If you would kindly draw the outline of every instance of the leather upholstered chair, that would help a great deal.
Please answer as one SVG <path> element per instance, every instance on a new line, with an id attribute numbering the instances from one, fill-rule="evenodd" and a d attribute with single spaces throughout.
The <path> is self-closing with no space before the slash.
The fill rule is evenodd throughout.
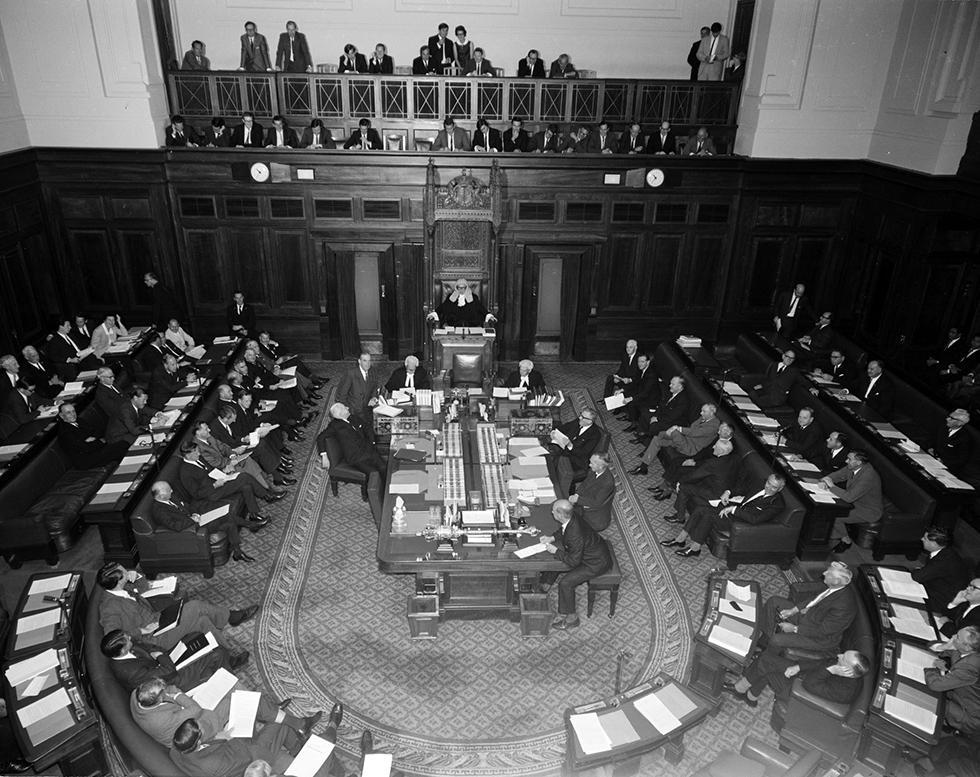
<path id="1" fill-rule="evenodd" d="M 340 482 L 360 484 L 361 488 L 362 501 L 368 501 L 368 475 L 344 463 L 342 459 L 341 451 L 335 439 L 327 435 L 325 439 L 326 450 L 328 461 L 330 486 L 333 495 L 338 497 L 338 487 Z"/>
<path id="2" fill-rule="evenodd" d="M 159 527 L 154 527 L 148 517 L 137 512 L 130 518 L 143 572 L 151 579 L 162 573 L 185 572 L 194 572 L 202 574 L 206 578 L 214 577 L 214 569 L 207 527 L 199 527 L 178 532 Z"/>
<path id="3" fill-rule="evenodd" d="M 450 375 L 450 386 L 482 387 L 484 382 L 483 367 L 483 353 L 453 353 Z"/>
<path id="4" fill-rule="evenodd" d="M 816 773 L 821 759 L 821 753 L 815 749 L 798 756 L 785 753 L 752 737 L 747 737 L 737 754 L 729 750 L 723 750 L 715 760 L 695 773 L 694 777 L 807 777 Z"/>

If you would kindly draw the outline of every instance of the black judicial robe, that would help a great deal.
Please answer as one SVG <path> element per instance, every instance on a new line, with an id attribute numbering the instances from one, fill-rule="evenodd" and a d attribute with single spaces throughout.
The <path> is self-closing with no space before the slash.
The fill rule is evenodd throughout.
<path id="1" fill-rule="evenodd" d="M 456 301 L 451 301 L 450 294 L 436 310 L 439 317 L 439 325 L 444 326 L 483 327 L 487 311 L 477 295 L 473 295 L 472 300 L 460 307 Z"/>

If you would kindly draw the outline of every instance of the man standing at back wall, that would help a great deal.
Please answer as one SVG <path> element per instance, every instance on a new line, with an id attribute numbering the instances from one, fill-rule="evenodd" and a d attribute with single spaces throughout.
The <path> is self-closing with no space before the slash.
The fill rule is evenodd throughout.
<path id="1" fill-rule="evenodd" d="M 278 43 L 276 61 L 276 70 L 291 73 L 313 72 L 312 59 L 307 42 L 306 36 L 298 31 L 297 24 L 292 20 L 286 22 L 286 31 L 280 34 Z"/>
<path id="2" fill-rule="evenodd" d="M 264 35 L 257 33 L 257 28 L 254 22 L 248 20 L 245 24 L 245 33 L 241 37 L 241 55 L 239 71 L 261 72 L 273 70 L 268 44 Z"/>
<path id="3" fill-rule="evenodd" d="M 709 35 L 701 41 L 697 55 L 700 64 L 697 81 L 723 81 L 723 69 L 724 61 L 730 56 L 730 46 L 728 37 L 721 34 L 722 26 L 719 22 L 715 22 L 711 26 Z"/>

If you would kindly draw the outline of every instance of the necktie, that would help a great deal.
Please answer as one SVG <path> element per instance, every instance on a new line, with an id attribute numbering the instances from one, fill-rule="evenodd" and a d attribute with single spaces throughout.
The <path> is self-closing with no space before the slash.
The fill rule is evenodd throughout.
<path id="1" fill-rule="evenodd" d="M 243 308 L 239 305 L 237 308 L 237 314 L 240 316 L 242 313 Z"/>
<path id="2" fill-rule="evenodd" d="M 794 317 L 799 299 L 795 294 L 792 297 L 791 304 L 790 308 L 788 312 L 788 317 Z"/>
<path id="3" fill-rule="evenodd" d="M 743 506 L 747 504 L 764 495 L 764 490 L 760 490 L 760 491 L 754 494 L 743 502 L 742 505 Z"/>
<path id="4" fill-rule="evenodd" d="M 453 134 L 451 133 L 447 133 L 448 141 L 448 146 L 450 151 L 454 150 L 453 138 Z"/>
<path id="5" fill-rule="evenodd" d="M 414 374 L 410 372 L 407 376 L 406 386 L 410 388 L 414 388 Z"/>
<path id="6" fill-rule="evenodd" d="M 290 61 L 293 62 L 294 60 L 293 45 L 294 39 L 290 37 Z"/>
<path id="7" fill-rule="evenodd" d="M 872 392 L 872 390 L 874 383 L 876 379 L 872 379 L 869 383 L 869 385 L 865 395 L 865 399 L 869 398 Z"/>
<path id="8" fill-rule="evenodd" d="M 781 372 L 783 370 L 784 366 L 781 362 L 777 367 L 777 374 Z"/>
<path id="9" fill-rule="evenodd" d="M 818 603 L 834 592 L 832 589 L 827 589 L 819 594 L 800 610 L 801 614 L 804 614 L 814 607 Z"/>
<path id="10" fill-rule="evenodd" d="M 661 133 L 661 146 L 663 147 L 665 144 L 666 139 L 666 135 L 665 133 Z"/>
<path id="11" fill-rule="evenodd" d="M 712 39 L 712 43 L 710 49 L 708 62 L 712 62 L 714 60 L 715 52 L 716 47 L 718 38 L 715 35 Z"/>
<path id="12" fill-rule="evenodd" d="M 702 150 L 703 142 L 699 140 L 698 143 L 697 147 L 697 151 L 700 152 Z"/>

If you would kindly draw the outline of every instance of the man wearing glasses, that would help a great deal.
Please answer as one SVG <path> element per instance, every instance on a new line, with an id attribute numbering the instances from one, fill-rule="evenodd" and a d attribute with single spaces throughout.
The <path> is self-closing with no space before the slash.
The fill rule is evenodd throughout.
<path id="1" fill-rule="evenodd" d="M 793 385 L 800 379 L 800 374 L 794 365 L 797 356 L 793 350 L 786 350 L 779 361 L 771 363 L 764 374 L 747 374 L 743 376 L 740 382 L 757 405 L 763 409 L 775 407 L 786 404 L 788 394 Z"/>
<path id="2" fill-rule="evenodd" d="M 453 290 L 439 306 L 436 310 L 428 314 L 427 319 L 443 326 L 468 327 L 488 327 L 497 321 L 496 317 L 487 311 L 480 299 L 473 291 L 467 279 L 460 278 L 456 282 Z"/>

